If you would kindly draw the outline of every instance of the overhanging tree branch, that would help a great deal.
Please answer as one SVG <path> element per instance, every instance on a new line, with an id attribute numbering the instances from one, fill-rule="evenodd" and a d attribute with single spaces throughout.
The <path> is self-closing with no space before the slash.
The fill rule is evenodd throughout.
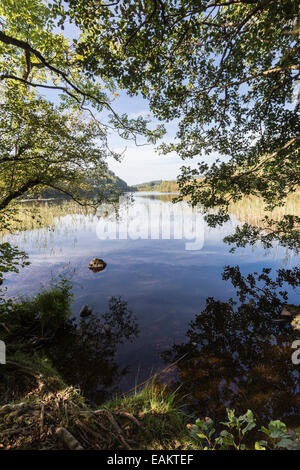
<path id="1" fill-rule="evenodd" d="M 21 196 L 34 187 L 42 183 L 41 177 L 37 177 L 35 178 L 27 181 L 27 182 L 17 189 L 13 191 L 8 195 L 1 201 L 0 202 L 0 210 L 2 210 L 6 208 L 11 201 Z"/>
<path id="2" fill-rule="evenodd" d="M 232 176 L 230 179 L 234 181 L 248 175 L 253 173 L 260 169 L 266 162 L 272 159 L 278 155 L 283 151 L 285 150 L 293 144 L 298 141 L 300 141 L 300 137 L 298 136 L 291 139 L 283 146 L 278 150 L 267 156 L 254 167 L 244 172 L 237 175 Z"/>
<path id="3" fill-rule="evenodd" d="M 6 44 L 15 46 L 24 50 L 25 52 L 27 68 L 22 78 L 12 74 L 3 74 L 0 76 L 0 80 L 4 80 L 7 79 L 19 81 L 28 86 L 60 90 L 65 92 L 69 96 L 76 100 L 77 103 L 80 103 L 80 99 L 74 93 L 74 92 L 82 97 L 93 101 L 99 105 L 107 108 L 111 112 L 121 128 L 126 129 L 136 143 L 136 129 L 126 126 L 114 109 L 108 102 L 100 99 L 96 96 L 89 93 L 83 90 L 76 85 L 68 78 L 68 74 L 54 66 L 36 49 L 31 46 L 28 42 L 9 36 L 2 31 L 0 31 L 0 41 Z M 56 85 L 46 85 L 32 82 L 27 80 L 33 65 L 39 68 L 40 64 L 37 64 L 30 62 L 30 54 L 32 54 L 40 61 L 41 65 L 45 67 L 60 77 L 72 90 L 71 92 L 67 87 Z"/>

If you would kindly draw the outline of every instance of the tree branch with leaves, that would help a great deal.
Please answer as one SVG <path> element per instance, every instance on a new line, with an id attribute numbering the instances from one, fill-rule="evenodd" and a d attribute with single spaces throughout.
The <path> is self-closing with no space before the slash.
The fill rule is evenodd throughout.
<path id="1" fill-rule="evenodd" d="M 174 0 L 143 2 L 124 0 L 111 5 L 94 1 L 89 2 L 69 0 L 65 3 L 57 1 L 64 17 L 75 23 L 82 33 L 76 43 L 82 66 L 98 76 L 112 77 L 133 95 L 139 92 L 147 99 L 154 115 L 162 120 L 179 122 L 177 136 L 172 143 L 160 145 L 159 150 L 164 154 L 174 151 L 184 159 L 202 159 L 196 170 L 184 165 L 178 181 L 182 197 L 188 197 L 194 205 L 202 205 L 209 224 L 223 223 L 228 217 L 229 203 L 253 195 L 261 197 L 267 209 L 284 204 L 287 197 L 299 188 L 299 101 L 293 95 L 299 79 L 299 52 L 297 19 L 299 14 L 297 2 L 290 0 L 279 2 L 274 0 L 246 1 L 241 0 L 212 2 L 188 0 L 181 2 Z M 283 242 L 294 248 L 299 248 L 298 225 L 297 218 L 290 217 Z M 283 232 L 271 230 L 268 234 L 279 240 Z M 244 240 L 255 235 L 243 230 Z M 257 239 L 264 235 L 256 230 Z"/>

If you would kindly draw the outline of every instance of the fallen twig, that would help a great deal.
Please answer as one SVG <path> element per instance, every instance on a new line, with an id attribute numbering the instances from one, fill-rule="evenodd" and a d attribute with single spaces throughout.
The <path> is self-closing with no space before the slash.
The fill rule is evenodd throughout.
<path id="1" fill-rule="evenodd" d="M 73 450 L 83 450 L 83 448 L 76 438 L 66 429 L 64 427 L 60 427 L 56 429 L 55 433 L 59 439 L 61 439 L 68 449 Z"/>
<path id="2" fill-rule="evenodd" d="M 128 450 L 132 450 L 132 448 L 131 448 L 126 440 L 120 427 L 114 418 L 112 414 L 109 410 L 103 409 L 93 412 L 96 414 L 102 414 L 106 415 L 111 424 L 115 430 L 119 438 L 119 439 L 122 443 Z"/>
<path id="3" fill-rule="evenodd" d="M 119 411 L 115 413 L 118 414 L 116 415 L 122 416 L 127 418 L 136 424 L 150 440 L 151 439 L 154 437 L 151 434 L 142 424 L 135 416 L 128 412 L 124 411 Z"/>

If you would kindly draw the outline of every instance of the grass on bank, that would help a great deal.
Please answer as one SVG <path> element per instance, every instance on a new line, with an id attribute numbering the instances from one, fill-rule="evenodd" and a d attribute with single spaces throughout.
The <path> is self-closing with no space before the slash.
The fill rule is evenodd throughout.
<path id="1" fill-rule="evenodd" d="M 140 444 L 140 449 L 187 449 L 192 445 L 190 436 L 187 428 L 190 418 L 182 411 L 183 399 L 178 393 L 169 391 L 166 386 L 152 381 L 145 385 L 142 389 L 136 390 L 130 395 L 117 396 L 104 406 L 115 413 L 123 412 L 130 413 L 142 421 L 144 428 L 148 431 L 145 435 L 142 430 L 137 429 L 138 434 L 135 435 Z"/>
<path id="2" fill-rule="evenodd" d="M 8 347 L 7 364 L 0 367 L 0 449 L 92 449 L 96 450 L 131 449 L 166 450 L 205 449 L 219 450 L 228 449 L 300 449 L 300 428 L 290 432 L 280 420 L 271 421 L 266 427 L 258 429 L 251 411 L 247 410 L 244 415 L 236 417 L 233 410 L 228 410 L 223 423 L 214 424 L 209 417 L 192 418 L 184 413 L 183 406 L 188 397 L 181 397 L 180 389 L 173 393 L 165 386 L 153 380 L 131 394 L 117 397 L 97 407 L 92 407 L 78 387 L 72 386 L 54 367 L 47 354 L 46 344 L 52 345 L 57 331 L 69 325 L 69 310 L 72 297 L 70 284 L 63 279 L 58 285 L 42 292 L 32 299 L 26 299 L 16 304 L 2 300 L 0 304 L 0 332 Z M 258 432 L 262 439 L 257 441 Z"/>
<path id="3" fill-rule="evenodd" d="M 262 218 L 266 215 L 272 217 L 275 221 L 280 220 L 283 216 L 288 214 L 296 216 L 300 216 L 300 191 L 298 190 L 288 195 L 282 206 L 277 207 L 271 212 L 265 212 L 264 203 L 261 197 L 254 196 L 244 197 L 240 200 L 234 203 L 231 203 L 229 207 L 229 213 L 233 214 L 242 222 L 246 222 L 252 225 L 260 226 Z M 160 181 L 156 181 L 137 185 L 137 191 L 152 191 L 159 192 L 174 193 L 179 191 L 178 185 L 175 180 L 167 181 L 164 180 Z"/>
<path id="4" fill-rule="evenodd" d="M 46 359 L 36 359 L 29 364 L 29 357 L 19 356 L 14 358 L 23 374 L 29 373 L 32 388 L 24 397 L 0 407 L 0 449 L 21 449 L 54 450 L 58 449 L 81 450 L 85 449 L 96 450 L 206 450 L 263 450 L 267 449 L 278 450 L 282 449 L 300 450 L 300 428 L 291 433 L 280 420 L 271 421 L 268 426 L 257 429 L 253 413 L 249 409 L 243 416 L 235 416 L 234 410 L 228 410 L 223 422 L 215 425 L 212 419 L 206 417 L 190 423 L 191 419 L 183 413 L 177 393 L 170 393 L 166 387 L 154 382 L 149 383 L 140 391 L 136 391 L 130 396 L 117 397 L 96 409 L 91 407 L 78 389 L 66 385 Z M 258 432 L 262 438 L 257 440 Z"/>
<path id="5" fill-rule="evenodd" d="M 67 385 L 46 358 L 31 357 L 20 353 L 9 360 L 6 367 L 15 369 L 15 373 L 21 373 L 23 382 L 26 375 L 26 394 L 9 403 L 2 403 L 0 407 L 0 449 L 45 449 L 49 450 L 62 449 L 78 450 L 83 449 L 105 450 L 118 449 L 188 449 L 191 445 L 191 439 L 187 427 L 188 419 L 181 410 L 174 393 L 168 393 L 165 387 L 152 383 L 130 396 L 116 398 L 96 409 L 88 404 L 78 388 Z"/>
<path id="6" fill-rule="evenodd" d="M 166 387 L 152 383 L 145 386 L 143 390 L 124 397 L 118 397 L 103 405 L 98 409 L 93 408 L 78 388 L 70 385 L 63 372 L 59 373 L 50 359 L 52 350 L 59 346 L 55 339 L 59 332 L 64 331 L 64 341 L 70 324 L 70 304 L 72 299 L 71 284 L 64 280 L 32 298 L 22 299 L 18 302 L 6 301 L 2 298 L 0 302 L 0 328 L 1 336 L 7 346 L 7 363 L 0 368 L 0 449 L 47 449 L 74 448 L 97 449 L 170 449 L 187 448 L 188 442 L 187 418 L 181 410 L 176 394 L 168 392 Z M 74 338 L 78 340 L 75 325 L 71 329 Z M 77 342 L 73 347 L 78 348 Z"/>

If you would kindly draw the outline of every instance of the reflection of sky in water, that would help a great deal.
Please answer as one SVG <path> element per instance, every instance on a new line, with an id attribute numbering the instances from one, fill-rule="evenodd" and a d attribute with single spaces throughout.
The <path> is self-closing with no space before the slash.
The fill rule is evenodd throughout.
<path id="1" fill-rule="evenodd" d="M 225 235 L 232 232 L 237 223 L 235 217 L 221 228 L 211 229 L 204 225 L 204 244 L 201 250 L 187 251 L 185 247 L 186 240 L 139 239 L 135 240 L 98 240 L 96 229 L 99 220 L 96 216 L 68 215 L 55 220 L 54 230 L 45 228 L 22 233 L 9 239 L 29 254 L 31 265 L 23 270 L 17 275 L 11 274 L 5 284 L 10 295 L 31 294 L 47 284 L 51 278 L 64 271 L 67 266 L 70 271 L 75 270 L 73 278 L 75 298 L 72 311 L 77 315 L 84 304 L 88 304 L 100 313 L 106 311 L 108 299 L 112 296 L 122 296 L 138 320 L 140 331 L 139 339 L 133 344 L 122 346 L 119 352 L 119 360 L 122 365 L 132 364 L 132 384 L 139 368 L 143 368 L 142 378 L 148 374 L 152 366 L 158 365 L 157 354 L 174 342 L 182 339 L 189 322 L 205 305 L 205 299 L 211 295 L 223 301 L 234 295 L 234 290 L 230 283 L 222 281 L 221 275 L 224 266 L 240 264 L 242 273 L 257 271 L 264 267 L 277 268 L 281 266 L 290 267 L 298 263 L 296 258 L 288 258 L 285 250 L 281 248 L 266 252 L 260 247 L 241 249 L 232 254 L 222 240 Z M 134 214 L 136 210 L 135 220 L 130 221 L 144 233 L 147 228 L 149 210 L 153 215 L 151 226 L 157 219 L 158 209 L 170 207 L 170 203 L 138 196 L 130 210 Z M 103 272 L 95 274 L 88 269 L 88 264 L 92 257 L 103 258 L 108 266 Z M 180 203 L 179 209 L 186 224 L 190 215 L 190 210 L 185 203 Z M 295 293 L 290 296 L 290 302 L 297 302 Z M 124 232 L 125 228 L 122 221 L 120 232 Z M 110 214 L 105 220 L 112 220 Z"/>

